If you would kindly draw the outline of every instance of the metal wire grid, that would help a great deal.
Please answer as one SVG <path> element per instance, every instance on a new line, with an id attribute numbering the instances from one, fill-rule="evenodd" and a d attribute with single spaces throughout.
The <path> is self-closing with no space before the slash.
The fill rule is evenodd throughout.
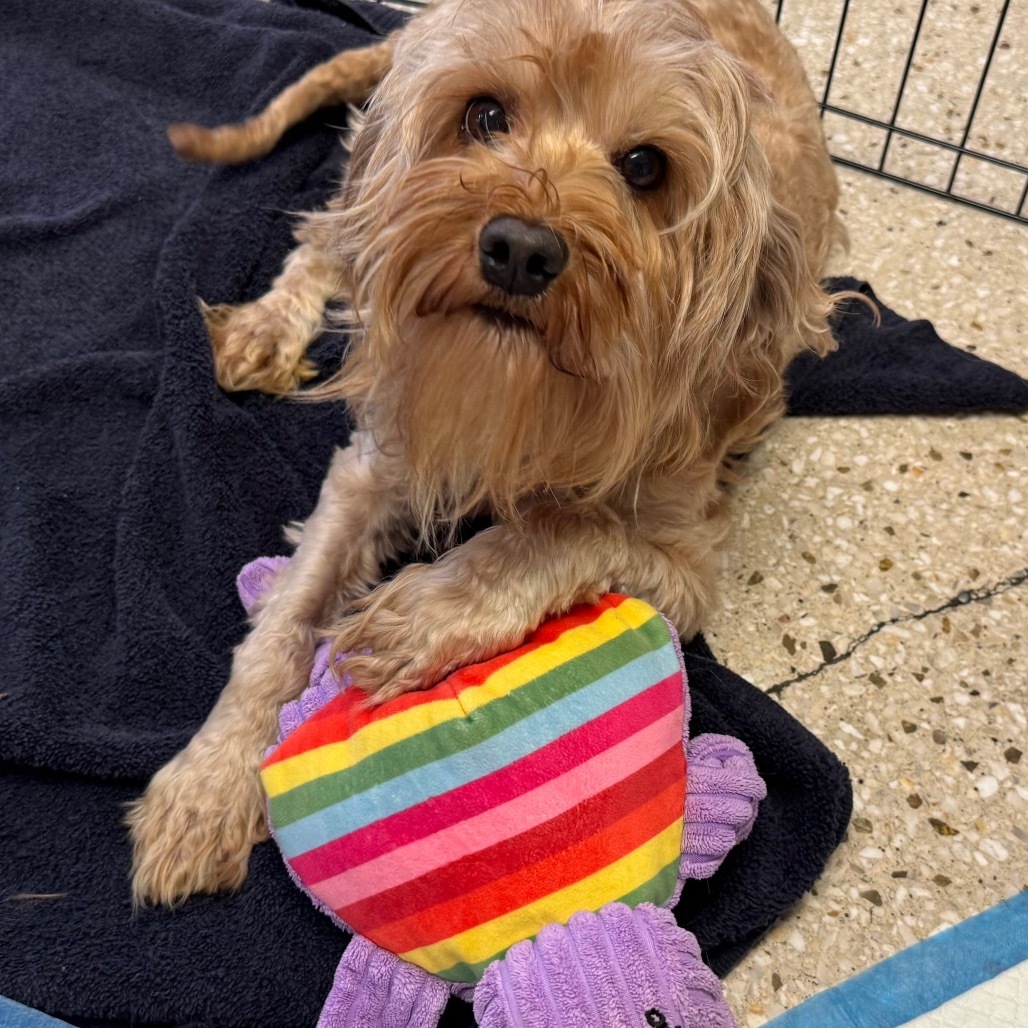
<path id="1" fill-rule="evenodd" d="M 840 165 L 869 173 L 896 183 L 1028 225 L 1028 166 L 970 147 L 969 142 L 997 51 L 1003 39 L 1012 0 L 1003 0 L 967 115 L 958 142 L 947 140 L 899 123 L 907 89 L 929 10 L 935 0 L 921 0 L 910 44 L 906 51 L 898 88 L 887 121 L 832 102 L 832 90 L 841 56 L 846 48 L 846 33 L 852 0 L 843 0 L 819 105 L 823 116 L 829 114 L 885 132 L 877 160 L 863 161 L 839 152 L 840 148 L 833 145 L 833 132 L 827 134 L 833 158 Z M 944 186 L 934 184 L 929 176 L 919 179 L 888 166 L 893 141 L 897 136 L 923 145 L 939 154 L 953 155 Z M 974 197 L 960 190 L 961 162 L 966 159 L 978 161 L 991 168 L 1000 169 L 1020 177 L 1020 191 L 1015 202 L 1003 204 L 994 197 Z M 413 13 L 426 5 L 420 0 L 384 0 L 391 6 Z M 775 20 L 781 22 L 786 0 L 769 0 L 775 4 Z M 824 0 L 807 0 L 810 9 L 824 7 Z M 801 4 L 803 0 L 788 0 L 788 14 Z M 1022 106 L 1028 116 L 1028 97 L 1023 97 Z"/>
<path id="2" fill-rule="evenodd" d="M 859 170 L 1022 223 L 1028 223 L 1028 167 L 969 146 L 969 141 L 998 49 L 1004 36 L 1012 0 L 1003 0 L 958 142 L 936 137 L 899 123 L 900 117 L 931 0 L 921 0 L 909 46 L 906 52 L 898 87 L 889 118 L 884 120 L 832 102 L 832 90 L 840 57 L 846 45 L 846 30 L 852 0 L 843 0 L 829 65 L 820 101 L 822 115 L 831 114 L 883 131 L 884 137 L 877 160 L 862 161 L 840 154 L 832 144 L 832 132 L 827 133 L 834 160 L 841 165 Z M 941 154 L 952 155 L 952 161 L 943 186 L 906 175 L 888 167 L 892 143 L 897 136 L 923 144 Z M 964 159 L 972 159 L 992 168 L 1003 169 L 1020 177 L 1020 188 L 1016 200 L 1005 205 L 990 196 L 988 200 L 959 191 L 958 179 Z M 781 21 L 785 0 L 777 0 L 776 21 Z M 1028 98 L 1021 98 L 1022 109 L 1028 114 Z M 972 67 L 967 74 L 975 74 Z"/>

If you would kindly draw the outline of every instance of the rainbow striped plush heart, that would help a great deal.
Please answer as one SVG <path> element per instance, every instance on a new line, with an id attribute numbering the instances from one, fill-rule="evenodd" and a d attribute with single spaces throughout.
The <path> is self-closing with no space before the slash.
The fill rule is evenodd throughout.
<path id="1" fill-rule="evenodd" d="M 640 600 L 610 595 L 541 626 L 521 647 L 487 662 L 459 670 L 434 688 L 370 708 L 357 690 L 344 690 L 302 724 L 268 755 L 262 770 L 271 824 L 287 861 L 304 888 L 354 930 L 385 949 L 449 981 L 473 982 L 517 941 L 533 937 L 550 922 L 566 923 L 576 911 L 597 911 L 610 901 L 667 903 L 677 882 L 685 800 L 683 729 L 684 674 L 676 639 L 661 615 Z"/>

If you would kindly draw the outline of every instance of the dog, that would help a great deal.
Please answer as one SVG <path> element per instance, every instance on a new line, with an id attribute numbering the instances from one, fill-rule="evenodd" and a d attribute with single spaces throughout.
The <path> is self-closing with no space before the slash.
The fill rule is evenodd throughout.
<path id="1" fill-rule="evenodd" d="M 266 836 L 257 766 L 276 733 L 278 708 L 303 690 L 317 640 L 330 637 L 355 683 L 379 700 L 431 686 L 453 669 L 517 646 L 543 619 L 614 589 L 643 598 L 670 617 L 687 640 L 714 603 L 715 565 L 729 527 L 728 492 L 735 462 L 783 411 L 781 372 L 797 352 L 830 350 L 833 301 L 818 284 L 829 250 L 842 238 L 834 173 L 800 60 L 757 0 L 443 0 L 367 50 L 344 53 L 310 72 L 249 122 L 210 130 L 178 124 L 168 134 L 186 158 L 232 162 L 266 154 L 288 127 L 326 104 L 369 101 L 354 136 L 345 184 L 325 210 L 303 217 L 282 273 L 265 296 L 244 306 L 204 308 L 221 386 L 289 394 L 314 373 L 305 356 L 331 301 L 345 300 L 353 323 L 342 370 L 312 390 L 316 399 L 346 400 L 358 424 L 348 446 L 335 453 L 315 510 L 297 533 L 298 546 L 235 654 L 230 680 L 206 722 L 184 751 L 158 772 L 130 811 L 135 901 L 174 904 L 190 894 L 240 886 L 252 846 Z M 382 565 L 415 541 L 453 542 L 461 518 L 485 510 L 493 524 L 430 563 L 413 564 L 379 585 Z"/>

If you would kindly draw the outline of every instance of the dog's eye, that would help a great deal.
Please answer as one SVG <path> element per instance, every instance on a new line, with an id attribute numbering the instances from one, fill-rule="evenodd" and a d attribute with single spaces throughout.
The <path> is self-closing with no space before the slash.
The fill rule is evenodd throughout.
<path id="1" fill-rule="evenodd" d="M 502 105 L 493 97 L 479 97 L 470 102 L 465 111 L 462 128 L 465 135 L 487 143 L 494 135 L 507 133 L 509 129 L 506 113 Z"/>
<path id="2" fill-rule="evenodd" d="M 652 146 L 639 146 L 629 150 L 616 160 L 616 166 L 627 183 L 636 190 L 644 191 L 654 189 L 662 183 L 666 175 L 667 165 L 666 158 L 662 151 Z"/>

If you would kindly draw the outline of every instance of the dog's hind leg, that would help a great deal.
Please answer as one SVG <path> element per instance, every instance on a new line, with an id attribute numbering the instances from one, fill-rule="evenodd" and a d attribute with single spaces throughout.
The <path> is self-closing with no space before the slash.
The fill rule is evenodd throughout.
<path id="1" fill-rule="evenodd" d="M 168 129 L 168 137 L 180 156 L 193 161 L 228 164 L 240 163 L 265 155 L 273 149 L 287 129 L 303 120 L 320 108 L 346 103 L 360 104 L 364 102 L 391 65 L 394 43 L 390 37 L 379 43 L 362 49 L 343 51 L 327 61 L 315 67 L 273 99 L 261 113 L 242 122 L 210 129 L 192 124 L 173 124 Z"/>
<path id="2" fill-rule="evenodd" d="M 201 305 L 213 349 L 216 379 L 221 387 L 229 392 L 253 390 L 274 394 L 292 393 L 303 382 L 315 376 L 316 368 L 306 358 L 307 349 L 322 330 L 326 303 L 341 292 L 343 267 L 339 259 L 308 243 L 303 243 L 290 254 L 268 293 L 255 301 L 241 305 Z"/>

